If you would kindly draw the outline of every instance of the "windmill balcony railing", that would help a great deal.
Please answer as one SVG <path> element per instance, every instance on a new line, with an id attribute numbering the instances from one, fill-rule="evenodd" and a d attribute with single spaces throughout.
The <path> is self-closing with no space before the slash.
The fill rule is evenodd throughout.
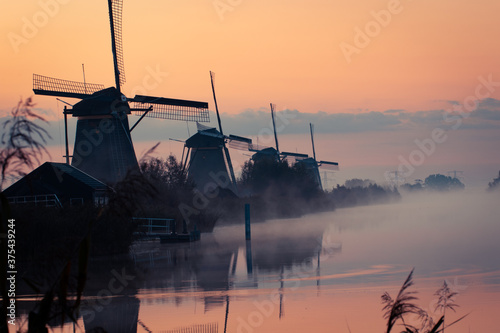
<path id="1" fill-rule="evenodd" d="M 133 218 L 134 222 L 138 224 L 138 228 L 137 229 L 136 234 L 143 235 L 146 237 L 152 237 L 171 234 L 172 230 L 171 226 L 173 225 L 174 219 L 157 218 L 139 218 L 135 217 L 137 218 Z"/>
<path id="2" fill-rule="evenodd" d="M 62 204 L 60 203 L 59 199 L 56 194 L 49 194 L 47 195 L 20 196 L 8 197 L 9 203 L 12 204 L 33 204 L 36 206 L 55 207 L 62 208 Z"/>

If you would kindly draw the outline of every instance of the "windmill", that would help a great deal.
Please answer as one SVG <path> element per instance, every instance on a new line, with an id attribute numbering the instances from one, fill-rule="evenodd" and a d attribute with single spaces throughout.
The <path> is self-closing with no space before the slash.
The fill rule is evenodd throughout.
<path id="1" fill-rule="evenodd" d="M 268 147 L 256 145 L 252 145 L 248 147 L 249 151 L 255 152 L 251 159 L 255 161 L 261 159 L 271 159 L 276 161 L 280 161 L 284 159 L 303 159 L 308 157 L 308 155 L 304 154 L 289 152 L 281 152 L 279 148 L 278 138 L 276 130 L 276 125 L 274 111 L 276 108 L 276 104 L 270 103 L 271 114 L 275 143 L 275 147 Z"/>
<path id="2" fill-rule="evenodd" d="M 276 148 L 258 146 L 252 145 L 248 147 L 250 151 L 256 152 L 252 157 L 253 161 L 264 158 L 272 158 L 278 161 L 285 159 L 293 163 L 302 163 L 308 171 L 316 183 L 321 187 L 321 178 L 319 172 L 319 167 L 332 170 L 338 170 L 338 162 L 321 161 L 317 162 L 316 157 L 314 141 L 314 127 L 310 122 L 310 129 L 313 154 L 312 158 L 307 154 L 290 152 L 280 151 L 279 146 L 274 113 L 276 107 L 274 103 L 270 103 L 272 122 Z"/>
<path id="3" fill-rule="evenodd" d="M 313 157 L 308 157 L 304 159 L 301 159 L 296 162 L 300 163 L 304 163 L 306 169 L 321 189 L 323 188 L 322 185 L 319 170 L 320 167 L 325 169 L 332 170 L 339 170 L 338 162 L 323 161 L 317 161 L 316 156 L 314 140 L 314 125 L 310 122 L 310 131 L 313 154 Z"/>
<path id="4" fill-rule="evenodd" d="M 66 108 L 64 112 L 66 128 L 68 113 L 78 119 L 72 160 L 70 164 L 102 181 L 110 183 L 114 183 L 122 179 L 129 170 L 138 170 L 138 164 L 130 133 L 144 117 L 188 121 L 209 122 L 208 103 L 159 97 L 140 95 L 129 98 L 122 94 L 121 87 L 125 82 L 122 40 L 122 0 L 108 0 L 108 4 L 115 80 L 115 86 L 107 88 L 100 84 L 64 80 L 33 74 L 33 90 L 35 94 L 82 99 L 70 109 Z M 141 116 L 133 126 L 129 127 L 128 115 L 133 114 Z M 68 148 L 65 160 L 69 163 Z M 67 145 L 67 127 L 66 129 L 66 147 Z"/>
<path id="5" fill-rule="evenodd" d="M 182 164 L 187 167 L 187 173 L 189 178 L 194 181 L 197 188 L 204 193 L 212 192 L 218 187 L 231 190 L 234 194 L 238 195 L 236 180 L 228 148 L 228 144 L 237 149 L 247 150 L 253 140 L 235 135 L 224 135 L 217 103 L 214 85 L 214 73 L 210 72 L 211 83 L 218 123 L 219 130 L 198 124 L 197 125 L 198 132 L 186 140 L 184 149 L 187 148 L 186 161 Z"/>

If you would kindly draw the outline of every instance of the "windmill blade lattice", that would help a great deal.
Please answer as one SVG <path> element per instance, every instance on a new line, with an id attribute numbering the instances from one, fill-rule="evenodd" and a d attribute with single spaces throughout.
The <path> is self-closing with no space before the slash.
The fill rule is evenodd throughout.
<path id="1" fill-rule="evenodd" d="M 283 159 L 285 159 L 290 163 L 295 163 L 298 161 L 300 161 L 308 158 L 309 157 L 307 154 L 288 152 L 281 152 L 280 155 Z"/>
<path id="2" fill-rule="evenodd" d="M 256 152 L 267 149 L 272 148 L 274 147 L 272 147 L 259 144 L 251 143 L 253 144 L 249 144 L 248 149 L 249 151 Z"/>
<path id="3" fill-rule="evenodd" d="M 65 80 L 34 74 L 33 75 L 33 90 L 35 94 L 42 95 L 46 95 L 64 97 L 78 98 L 82 99 L 90 96 L 96 92 L 104 89 L 104 85 Z"/>
<path id="4" fill-rule="evenodd" d="M 227 146 L 230 148 L 243 151 L 249 151 L 251 146 L 252 146 L 252 139 L 249 139 L 244 137 L 233 135 L 229 135 L 227 138 Z"/>
<path id="5" fill-rule="evenodd" d="M 146 109 L 152 107 L 152 110 L 147 113 L 145 117 L 196 122 L 209 122 L 208 103 L 192 101 L 173 99 L 148 96 L 137 95 L 129 101 L 133 102 L 131 111 L 138 115 L 142 115 Z"/>
<path id="6" fill-rule="evenodd" d="M 320 161 L 317 163 L 319 164 L 317 165 L 323 169 L 335 171 L 337 171 L 339 170 L 339 166 L 338 162 Z"/>
<path id="7" fill-rule="evenodd" d="M 111 2 L 111 8 L 110 8 L 112 16 L 112 35 L 114 36 L 115 50 L 116 54 L 115 55 L 116 59 L 115 59 L 119 75 L 119 83 L 121 87 L 125 82 L 125 73 L 123 51 L 122 26 L 122 22 L 123 0 L 107 0 Z"/>

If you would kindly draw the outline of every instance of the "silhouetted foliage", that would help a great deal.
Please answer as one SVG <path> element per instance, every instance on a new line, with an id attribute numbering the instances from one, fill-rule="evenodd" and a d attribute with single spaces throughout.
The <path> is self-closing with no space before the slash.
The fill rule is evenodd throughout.
<path id="1" fill-rule="evenodd" d="M 455 307 L 458 307 L 459 305 L 455 303 L 454 297 L 458 295 L 458 293 L 451 290 L 445 280 L 442 287 L 436 291 L 435 296 L 438 296 L 438 301 L 434 309 L 442 311 L 443 315 L 443 333 L 445 328 L 445 317 L 447 308 L 452 310 L 452 311 L 456 312 Z"/>
<path id="2" fill-rule="evenodd" d="M 400 186 L 400 189 L 409 192 L 417 192 L 425 190 L 445 192 L 449 191 L 465 189 L 465 185 L 458 179 L 453 177 L 447 176 L 440 174 L 434 174 L 429 176 L 423 181 L 419 179 L 415 180 L 414 184 L 406 183 Z"/>
<path id="3" fill-rule="evenodd" d="M 387 333 L 389 333 L 392 329 L 398 320 L 402 320 L 404 324 L 404 316 L 408 314 L 417 314 L 422 310 L 413 303 L 417 299 L 415 291 L 411 291 L 407 290 L 413 285 L 413 270 L 412 270 L 403 284 L 396 298 L 394 299 L 386 292 L 381 296 L 382 302 L 384 305 L 383 311 L 385 311 L 384 318 L 387 319 Z"/>
<path id="4" fill-rule="evenodd" d="M 349 189 L 357 187 L 365 188 L 370 186 L 376 184 L 376 182 L 372 180 L 368 179 L 362 180 L 363 179 L 353 178 L 355 179 L 350 179 L 345 181 L 345 187 Z"/>
<path id="5" fill-rule="evenodd" d="M 180 209 L 181 205 L 194 206 L 194 202 L 202 196 L 195 188 L 194 184 L 188 179 L 186 171 L 173 155 L 169 155 L 166 160 L 159 158 L 151 158 L 141 161 L 140 166 L 143 176 L 153 184 L 157 192 L 155 195 L 144 203 L 145 210 L 142 216 L 171 218 L 176 219 L 178 232 L 182 226 L 184 217 Z M 205 205 L 203 210 L 192 209 L 198 213 L 189 215 L 189 221 L 185 222 L 195 224 L 197 228 L 202 231 L 211 231 L 220 215 L 218 208 L 219 198 L 211 198 L 210 204 Z M 223 195 L 223 191 L 219 191 L 219 195 Z"/>
<path id="6" fill-rule="evenodd" d="M 489 191 L 500 190 L 500 172 L 499 170 L 499 174 L 498 178 L 494 178 L 494 180 L 488 184 L 488 189 Z"/>
<path id="7" fill-rule="evenodd" d="M 401 199 L 398 190 L 381 187 L 371 180 L 367 179 L 356 179 L 347 180 L 344 186 L 338 186 L 330 192 L 323 192 L 317 185 L 304 165 L 300 163 L 291 166 L 285 161 L 281 161 L 271 158 L 264 159 L 246 162 L 243 168 L 240 183 L 243 190 L 253 194 L 250 199 L 256 203 L 260 209 L 256 209 L 256 213 L 260 215 L 268 214 L 268 217 L 277 217 L 296 216 L 307 213 L 334 209 L 336 207 L 347 207 L 391 202 Z"/>
<path id="8" fill-rule="evenodd" d="M 159 182 L 170 189 L 175 190 L 181 188 L 193 188 L 193 186 L 187 179 L 187 175 L 182 166 L 173 155 L 169 155 L 166 160 L 159 158 L 152 158 L 142 162 L 140 166 L 143 174 L 146 178 L 153 182 Z"/>
<path id="9" fill-rule="evenodd" d="M 460 190 L 465 188 L 465 186 L 459 179 L 447 176 L 440 174 L 435 174 L 427 177 L 424 182 L 425 187 L 430 190 L 441 191 Z"/>
<path id="10" fill-rule="evenodd" d="M 50 155 L 44 146 L 50 137 L 47 131 L 39 125 L 34 122 L 37 120 L 47 122 L 42 116 L 38 115 L 32 111 L 34 105 L 30 97 L 24 101 L 20 100 L 17 106 L 11 110 L 11 118 L 5 121 L 2 126 L 1 146 L 0 155 L 0 191 L 7 175 L 19 176 L 23 176 L 25 167 L 32 169 L 35 165 L 40 163 L 41 157 L 45 154 Z"/>
<path id="11" fill-rule="evenodd" d="M 400 186 L 400 189 L 407 191 L 412 192 L 420 191 L 425 189 L 421 182 L 415 182 L 414 184 L 406 183 Z"/>
<path id="12" fill-rule="evenodd" d="M 249 200 L 254 202 L 258 206 L 257 213 L 264 218 L 299 216 L 306 213 L 330 209 L 334 207 L 332 203 L 314 180 L 304 165 L 300 163 L 291 165 L 285 160 L 279 160 L 272 158 L 264 158 L 256 160 L 252 160 L 245 162 L 239 182 L 240 192 L 246 193 L 250 196 Z"/>
<path id="13" fill-rule="evenodd" d="M 404 184 L 399 187 L 401 190 L 409 192 L 417 192 L 421 191 L 425 189 L 424 182 L 424 181 L 420 179 L 416 179 L 413 184 L 407 183 Z"/>
<path id="14" fill-rule="evenodd" d="M 246 162 L 243 167 L 240 182 L 242 188 L 251 192 L 251 193 L 260 195 L 271 194 L 281 197 L 298 197 L 307 200 L 309 200 L 317 196 L 321 191 L 309 174 L 303 164 L 297 163 L 291 166 L 286 160 L 282 160 L 278 161 L 270 158 L 265 159 L 260 159 L 256 161 L 251 160 Z"/>
<path id="15" fill-rule="evenodd" d="M 415 296 L 417 291 L 408 291 L 413 285 L 413 274 L 414 270 L 412 270 L 403 284 L 395 300 L 386 292 L 380 297 L 383 304 L 384 318 L 387 319 L 387 328 L 386 332 L 390 333 L 396 324 L 400 321 L 403 326 L 406 333 L 431 333 L 444 332 L 444 329 L 460 321 L 468 315 L 464 315 L 447 326 L 445 326 L 445 309 L 453 309 L 458 305 L 454 303 L 453 297 L 458 294 L 450 290 L 445 281 L 443 285 L 435 294 L 438 298 L 436 309 L 441 309 L 443 314 L 436 323 L 431 315 L 413 302 L 419 299 Z M 418 327 L 408 321 L 408 315 L 415 315 L 418 320 Z"/>
<path id="16" fill-rule="evenodd" d="M 349 188 L 345 186 L 336 185 L 338 186 L 332 190 L 329 195 L 337 207 L 350 207 L 360 205 L 365 205 L 386 203 L 400 200 L 401 197 L 397 189 L 384 188 L 376 184 L 370 184 L 365 187 L 358 186 Z M 350 181 L 348 180 L 346 184 Z"/>

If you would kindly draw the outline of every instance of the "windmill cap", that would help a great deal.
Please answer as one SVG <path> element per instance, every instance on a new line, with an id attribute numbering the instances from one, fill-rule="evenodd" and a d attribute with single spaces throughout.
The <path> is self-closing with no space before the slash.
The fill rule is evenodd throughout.
<path id="1" fill-rule="evenodd" d="M 73 117 L 88 116 L 109 115 L 113 112 L 123 112 L 127 114 L 131 114 L 130 108 L 127 102 L 122 100 L 122 96 L 115 87 L 110 87 L 96 92 L 89 97 L 84 99 L 73 106 Z"/>

